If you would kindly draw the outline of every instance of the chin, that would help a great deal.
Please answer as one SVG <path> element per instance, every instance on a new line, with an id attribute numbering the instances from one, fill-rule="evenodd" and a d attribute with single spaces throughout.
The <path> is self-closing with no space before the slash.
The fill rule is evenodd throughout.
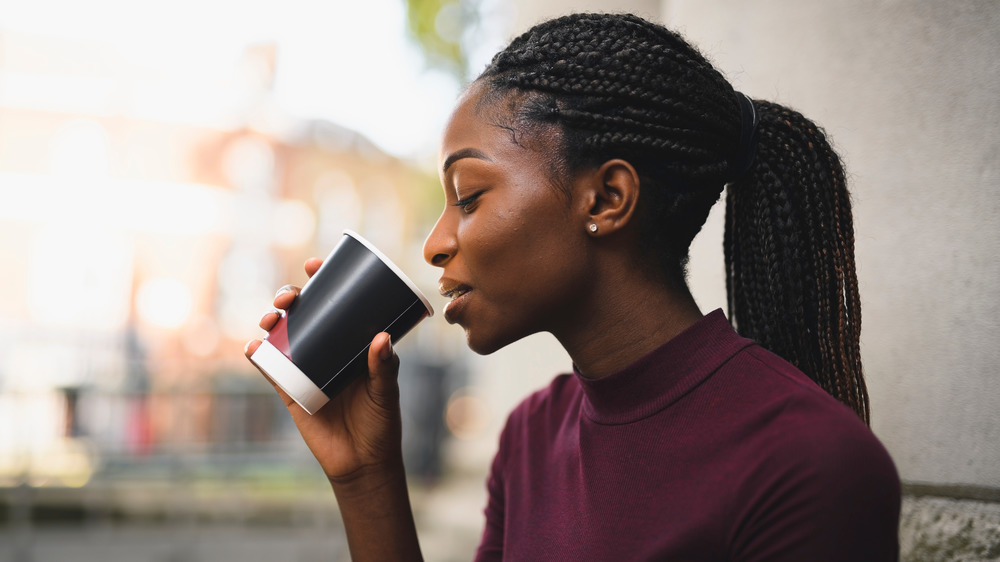
<path id="1" fill-rule="evenodd" d="M 480 355 L 489 355 L 531 334 L 512 335 L 494 334 L 478 334 L 467 328 L 465 330 L 466 334 L 467 346 L 474 352 Z"/>
<path id="2" fill-rule="evenodd" d="M 503 347 L 503 345 L 498 345 L 489 341 L 481 341 L 480 339 L 474 338 L 472 334 L 466 329 L 466 338 L 469 349 L 480 355 L 489 355 Z"/>

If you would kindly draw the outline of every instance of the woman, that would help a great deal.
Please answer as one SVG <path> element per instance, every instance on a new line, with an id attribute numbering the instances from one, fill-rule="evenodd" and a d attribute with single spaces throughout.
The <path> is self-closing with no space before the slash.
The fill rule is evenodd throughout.
<path id="1" fill-rule="evenodd" d="M 424 247 L 426 261 L 442 269 L 441 292 L 452 299 L 443 315 L 464 328 L 470 348 L 485 355 L 534 332 L 550 331 L 570 354 L 574 370 L 525 400 L 509 417 L 489 476 L 486 526 L 477 560 L 895 560 L 900 489 L 892 460 L 867 427 L 869 411 L 858 348 L 860 320 L 850 209 L 843 169 L 819 128 L 793 110 L 738 94 L 704 58 L 674 33 L 634 16 L 581 14 L 542 23 L 512 42 L 464 93 L 448 125 L 441 149 L 441 177 L 447 205 Z M 325 470 L 337 495 L 354 560 L 399 560 L 420 558 L 401 460 L 396 357 L 384 333 L 369 348 L 369 374 L 312 417 L 283 396 L 306 442 Z M 728 183 L 725 247 L 731 326 L 720 310 L 703 316 L 688 290 L 684 276 L 688 246 Z M 288 287 L 275 298 L 275 307 L 288 308 L 298 290 Z M 268 330 L 277 318 L 272 312 L 260 324 Z M 313 259 L 305 265 L 310 276 L 320 263 Z"/>

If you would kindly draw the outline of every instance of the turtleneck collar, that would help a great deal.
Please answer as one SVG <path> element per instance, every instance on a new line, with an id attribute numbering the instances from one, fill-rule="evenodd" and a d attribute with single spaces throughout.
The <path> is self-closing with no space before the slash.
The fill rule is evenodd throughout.
<path id="1" fill-rule="evenodd" d="M 750 340 L 740 337 L 732 328 L 721 309 L 717 309 L 706 316 L 655 350 L 616 373 L 599 379 L 586 379 L 574 368 L 574 374 L 585 395 L 583 402 L 584 414 L 595 422 L 603 424 L 621 424 L 634 422 L 654 414 L 666 408 L 697 386 L 740 350 L 754 343 Z"/>

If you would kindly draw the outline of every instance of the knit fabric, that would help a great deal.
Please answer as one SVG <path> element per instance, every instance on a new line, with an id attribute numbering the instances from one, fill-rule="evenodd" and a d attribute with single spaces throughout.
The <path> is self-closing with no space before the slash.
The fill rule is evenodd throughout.
<path id="1" fill-rule="evenodd" d="M 734 332 L 718 309 L 650 354 L 611 376 L 592 381 L 577 373 L 561 375 L 520 404 L 509 417 L 489 477 L 485 529 L 476 560 L 855 561 L 889 561 L 898 559 L 897 527 L 900 504 L 900 484 L 893 462 L 879 441 L 851 410 L 836 401 L 790 364 Z"/>

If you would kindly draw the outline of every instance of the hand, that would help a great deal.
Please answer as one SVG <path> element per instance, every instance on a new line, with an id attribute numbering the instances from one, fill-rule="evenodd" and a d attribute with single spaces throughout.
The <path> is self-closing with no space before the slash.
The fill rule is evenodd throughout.
<path id="1" fill-rule="evenodd" d="M 348 483 L 368 476 L 395 471 L 402 467 L 401 446 L 401 422 L 399 405 L 398 374 L 399 360 L 393 351 L 389 335 L 383 332 L 375 336 L 368 352 L 368 377 L 360 377 L 313 415 L 310 415 L 268 377 L 288 409 L 304 440 L 334 485 Z M 289 285 L 281 288 L 272 303 L 276 309 L 287 310 L 300 292 L 300 288 Z M 279 313 L 271 311 L 261 318 L 260 327 L 265 330 L 271 330 L 279 318 Z M 322 264 L 322 260 L 313 258 L 305 262 L 305 271 L 311 278 Z M 245 353 L 248 359 L 262 342 L 252 339 L 246 346 Z"/>

